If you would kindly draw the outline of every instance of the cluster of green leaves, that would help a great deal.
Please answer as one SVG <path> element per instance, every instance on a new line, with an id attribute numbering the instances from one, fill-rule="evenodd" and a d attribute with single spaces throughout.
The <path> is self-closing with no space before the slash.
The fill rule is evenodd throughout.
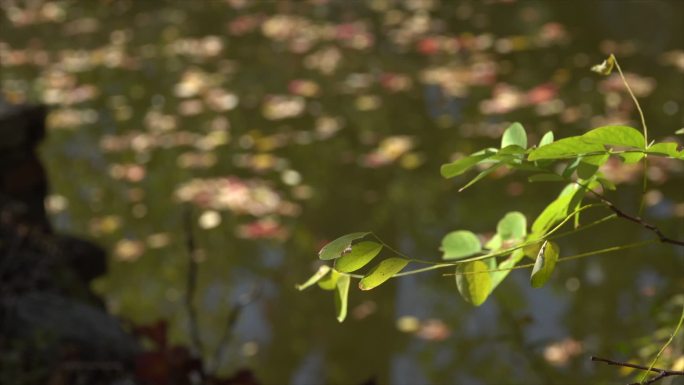
<path id="1" fill-rule="evenodd" d="M 441 241 L 442 261 L 430 261 L 414 259 L 395 251 L 370 231 L 347 234 L 329 243 L 320 250 L 319 257 L 322 261 L 334 260 L 334 266 L 323 265 L 308 281 L 296 287 L 301 290 L 316 284 L 324 290 L 333 290 L 338 321 L 342 322 L 346 318 L 348 296 L 351 278 L 358 278 L 360 290 L 370 290 L 393 278 L 443 268 L 453 268 L 458 291 L 466 301 L 476 306 L 480 306 L 514 268 L 532 266 L 530 280 L 532 287 L 542 287 L 550 278 L 558 261 L 583 256 L 643 245 L 619 246 L 560 259 L 560 246 L 551 239 L 559 237 L 553 234 L 573 218 L 575 230 L 580 229 L 580 213 L 586 209 L 607 203 L 583 204 L 588 192 L 598 196 L 597 190 L 613 190 L 617 187 L 599 170 L 611 157 L 617 157 L 625 164 L 645 161 L 650 155 L 684 160 L 684 150 L 679 150 L 676 142 L 649 143 L 645 136 L 647 132 L 642 116 L 644 134 L 632 127 L 621 125 L 611 125 L 595 128 L 581 135 L 555 140 L 553 132 L 547 132 L 536 145 L 530 146 L 527 133 L 521 123 L 513 123 L 502 134 L 500 148 L 486 148 L 442 166 L 440 171 L 443 178 L 454 178 L 476 168 L 478 174 L 458 191 L 466 189 L 500 168 L 529 172 L 528 182 L 564 182 L 565 186 L 557 197 L 547 205 L 528 227 L 527 218 L 521 212 L 509 212 L 497 223 L 495 235 L 484 243 L 474 232 L 462 229 L 448 233 Z M 608 75 L 614 67 L 620 69 L 613 55 L 592 70 Z M 393 254 L 368 269 L 365 274 L 355 273 L 371 263 L 385 248 Z M 403 272 L 410 263 L 425 264 L 430 266 Z M 586 228 L 616 216 L 612 215 L 584 226 Z M 535 262 L 529 265 L 519 264 L 527 256 Z M 378 241 L 361 240 L 370 236 Z"/>

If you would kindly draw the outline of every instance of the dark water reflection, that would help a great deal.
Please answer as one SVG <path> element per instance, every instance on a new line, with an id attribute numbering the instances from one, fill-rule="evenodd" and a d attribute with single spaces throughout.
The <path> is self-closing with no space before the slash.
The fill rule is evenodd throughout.
<path id="1" fill-rule="evenodd" d="M 614 51 L 640 94 L 653 138 L 665 138 L 684 125 L 684 3 L 679 1 L 623 2 L 445 2 L 365 2 L 276 2 L 220 1 L 188 2 L 37 2 L 34 11 L 5 0 L 0 38 L 2 92 L 15 100 L 45 101 L 54 104 L 49 137 L 41 152 L 51 175 L 53 223 L 61 230 L 95 238 L 111 250 L 109 274 L 95 285 L 112 311 L 137 323 L 171 320 L 173 341 L 188 343 L 187 319 L 183 304 L 188 257 L 185 250 L 179 189 L 193 180 L 233 181 L 213 196 L 206 182 L 187 195 L 198 219 L 197 240 L 202 249 L 198 305 L 207 358 L 223 334 L 229 307 L 256 284 L 262 288 L 260 300 L 243 311 L 220 366 L 227 374 L 242 366 L 252 367 L 264 383 L 353 384 L 372 379 L 391 384 L 596 383 L 617 378 L 615 370 L 596 367 L 586 360 L 590 354 L 629 355 L 636 350 L 630 342 L 661 326 L 653 311 L 683 289 L 684 253 L 663 245 L 562 264 L 546 289 L 530 289 L 527 270 L 514 272 L 481 308 L 472 308 L 459 298 L 452 278 L 433 273 L 400 279 L 368 293 L 351 291 L 349 319 L 341 325 L 334 319 L 332 294 L 312 289 L 301 294 L 293 288 L 315 269 L 315 254 L 322 243 L 344 233 L 370 229 L 408 254 L 436 260 L 442 235 L 463 227 L 486 235 L 507 210 L 520 210 L 531 220 L 560 188 L 553 184 L 525 184 L 525 176 L 500 174 L 457 194 L 464 181 L 442 181 L 437 168 L 454 154 L 492 145 L 509 121 L 522 121 L 535 141 L 550 128 L 561 138 L 607 122 L 638 125 L 637 116 L 617 78 L 600 79 L 587 69 Z M 665 163 L 651 172 L 653 190 L 647 215 L 674 237 L 683 237 L 682 165 Z M 651 237 L 631 224 L 613 222 L 562 242 L 563 254 L 568 255 Z M 634 210 L 638 207 L 639 175 L 613 175 L 626 180 L 616 204 Z M 556 354 L 548 346 L 565 340 L 579 346 L 570 355 Z M 423 323 L 419 334 L 399 331 L 417 319 Z"/>

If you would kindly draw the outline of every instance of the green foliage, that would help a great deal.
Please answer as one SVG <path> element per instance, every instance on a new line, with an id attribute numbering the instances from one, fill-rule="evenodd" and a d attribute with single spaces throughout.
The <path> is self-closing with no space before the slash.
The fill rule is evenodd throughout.
<path id="1" fill-rule="evenodd" d="M 380 285 L 402 270 L 409 262 L 409 260 L 402 258 L 392 257 L 394 258 L 389 258 L 382 261 L 368 272 L 361 280 L 358 287 L 362 290 L 370 290 Z"/>
<path id="2" fill-rule="evenodd" d="M 488 265 L 480 260 L 466 263 L 456 266 L 456 283 L 459 292 L 464 299 L 475 306 L 478 306 L 485 302 L 493 287 Z"/>
<path id="3" fill-rule="evenodd" d="M 365 241 L 356 244 L 352 246 L 351 252 L 342 256 L 342 257 L 336 260 L 335 265 L 336 270 L 343 273 L 349 273 L 360 269 L 372 261 L 380 252 L 383 246 L 377 242 Z"/>
<path id="4" fill-rule="evenodd" d="M 442 239 L 442 248 L 443 254 L 442 258 L 445 260 L 451 260 L 460 259 L 477 254 L 482 250 L 482 247 L 479 238 L 472 232 L 465 230 L 460 230 L 449 233 Z"/>
<path id="5" fill-rule="evenodd" d="M 559 256 L 559 246 L 553 242 L 545 241 L 538 253 L 531 275 L 531 285 L 536 288 L 542 287 L 550 278 L 553 272 Z"/>
<path id="6" fill-rule="evenodd" d="M 550 280 L 557 263 L 568 259 L 644 245 L 653 241 L 613 247 L 561 258 L 559 245 L 551 239 L 558 237 L 555 233 L 570 221 L 574 222 L 574 232 L 619 216 L 615 215 L 581 226 L 580 212 L 598 206 L 613 208 L 597 191 L 616 189 L 616 185 L 601 173 L 601 167 L 612 157 L 617 157 L 626 165 L 657 156 L 684 160 L 684 152 L 674 142 L 647 143 L 647 130 L 644 123 L 644 132 L 625 125 L 608 125 L 592 129 L 583 134 L 555 140 L 554 133 L 550 131 L 545 133 L 537 146 L 528 147 L 528 137 L 522 123 L 515 122 L 508 126 L 502 134 L 500 148 L 486 148 L 442 166 L 440 170 L 442 176 L 448 179 L 463 175 L 477 166 L 479 173 L 458 191 L 468 188 L 500 168 L 530 173 L 528 182 L 562 182 L 565 186 L 554 200 L 548 203 L 530 223 L 522 212 L 507 212 L 497 223 L 495 235 L 483 246 L 477 234 L 465 229 L 450 232 L 444 236 L 441 243 L 442 261 L 417 260 L 397 252 L 374 235 L 380 243 L 371 241 L 351 243 L 372 234 L 367 232 L 347 234 L 325 245 L 318 255 L 321 260 L 335 260 L 334 269 L 322 267 L 305 283 L 296 287 L 301 290 L 316 283 L 325 290 L 335 290 L 336 318 L 341 322 L 346 316 L 349 279 L 360 278 L 359 287 L 363 291 L 373 289 L 393 277 L 420 273 L 443 268 L 453 268 L 458 292 L 468 302 L 476 306 L 480 306 L 513 269 L 531 267 L 531 285 L 537 289 Z M 397 256 L 384 259 L 362 275 L 352 273 L 366 266 L 386 248 Z M 612 54 L 605 62 L 591 69 L 604 75 L 610 73 L 615 66 L 620 71 Z M 431 265 L 423 268 L 402 272 L 411 262 Z M 583 205 L 588 194 L 599 199 L 599 203 Z M 534 264 L 521 264 L 526 255 L 535 260 Z"/>

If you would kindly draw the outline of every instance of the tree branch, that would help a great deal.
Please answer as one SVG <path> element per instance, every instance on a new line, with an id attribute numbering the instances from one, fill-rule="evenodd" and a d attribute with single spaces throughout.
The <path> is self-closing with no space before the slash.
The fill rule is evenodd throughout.
<path id="1" fill-rule="evenodd" d="M 590 192 L 595 196 L 619 217 L 623 218 L 630 221 L 638 224 L 656 234 L 661 243 L 667 243 L 684 247 L 684 241 L 673 239 L 665 236 L 659 228 L 647 222 L 640 217 L 628 214 L 616 206 L 603 195 L 591 189 L 584 187 Z M 583 187 L 584 185 L 578 184 Z"/>
<path id="2" fill-rule="evenodd" d="M 591 356 L 591 361 L 601 362 L 605 363 L 609 365 L 616 366 L 625 367 L 658 373 L 658 375 L 652 378 L 645 382 L 641 383 L 634 383 L 629 385 L 651 384 L 664 378 L 671 376 L 684 376 L 684 371 L 677 371 L 658 368 L 651 368 L 644 366 L 630 363 L 626 362 L 616 361 L 609 359 L 599 357 Z"/>

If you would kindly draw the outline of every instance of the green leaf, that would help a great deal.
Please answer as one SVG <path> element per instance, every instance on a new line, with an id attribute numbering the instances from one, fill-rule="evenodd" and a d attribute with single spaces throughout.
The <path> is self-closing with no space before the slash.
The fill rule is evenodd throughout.
<path id="1" fill-rule="evenodd" d="M 523 126 L 519 123 L 515 122 L 508 127 L 504 132 L 502 137 L 501 146 L 502 149 L 507 147 L 511 145 L 516 145 L 525 149 L 527 148 L 527 135 Z"/>
<path id="2" fill-rule="evenodd" d="M 536 288 L 542 287 L 550 278 L 554 270 L 559 254 L 559 248 L 557 244 L 553 242 L 545 241 L 539 252 L 532 271 L 531 278 L 531 285 Z"/>
<path id="3" fill-rule="evenodd" d="M 590 71 L 592 71 L 605 76 L 610 75 L 615 65 L 615 59 L 613 55 L 610 55 L 609 57 L 600 64 L 592 66 Z"/>
<path id="4" fill-rule="evenodd" d="M 592 177 L 598 170 L 600 166 L 604 164 L 609 158 L 609 154 L 604 154 L 600 155 L 594 155 L 590 156 L 582 157 L 576 171 L 578 176 L 583 179 L 588 179 Z"/>
<path id="5" fill-rule="evenodd" d="M 482 249 L 479 238 L 472 232 L 465 230 L 458 230 L 460 231 L 455 231 L 448 234 L 443 238 L 441 250 L 443 251 L 443 259 L 448 260 L 461 259 L 479 253 Z"/>
<path id="6" fill-rule="evenodd" d="M 565 218 L 568 212 L 568 208 L 571 201 L 577 188 L 576 186 L 570 185 L 574 190 L 570 193 L 563 193 L 555 200 L 549 204 L 535 220 L 532 226 L 532 233 L 538 235 L 543 235 L 553 226 Z"/>
<path id="7" fill-rule="evenodd" d="M 336 308 L 337 319 L 340 323 L 344 321 L 347 315 L 348 301 L 348 296 L 350 284 L 350 277 L 347 275 L 343 275 L 339 277 L 336 285 L 336 289 L 334 297 L 335 308 Z"/>
<path id="8" fill-rule="evenodd" d="M 497 223 L 497 234 L 500 235 L 501 239 L 505 241 L 510 239 L 521 240 L 527 235 L 527 224 L 526 217 L 521 212 L 509 212 Z"/>
<path id="9" fill-rule="evenodd" d="M 544 174 L 536 174 L 529 177 L 528 180 L 530 182 L 552 182 L 565 181 L 565 180 L 562 176 L 555 174 L 550 173 L 546 173 Z"/>
<path id="10" fill-rule="evenodd" d="M 500 234 L 496 233 L 491 239 L 489 239 L 485 245 L 485 248 L 489 250 L 497 250 L 501 248 L 502 244 L 502 240 Z"/>
<path id="11" fill-rule="evenodd" d="M 476 306 L 478 306 L 485 302 L 492 289 L 492 280 L 486 263 L 481 261 L 473 261 L 458 265 L 456 269 L 456 282 L 458 290 L 462 297 L 468 302 Z"/>
<path id="12" fill-rule="evenodd" d="M 393 257 L 394 258 L 389 258 L 382 261 L 368 272 L 360 282 L 358 287 L 362 290 L 370 290 L 380 285 L 402 270 L 407 265 L 409 261 L 403 258 Z"/>
<path id="13" fill-rule="evenodd" d="M 531 161 L 546 159 L 563 159 L 583 154 L 598 152 L 606 152 L 604 147 L 599 144 L 585 142 L 579 137 L 576 136 L 562 139 L 538 148 L 532 151 L 528 156 L 528 160 Z"/>
<path id="14" fill-rule="evenodd" d="M 341 257 L 342 253 L 346 251 L 351 245 L 352 241 L 362 238 L 370 234 L 370 232 L 356 232 L 354 233 L 347 234 L 336 239 L 324 246 L 319 252 L 319 259 L 324 260 L 330 260 L 335 259 Z"/>
<path id="15" fill-rule="evenodd" d="M 603 145 L 624 146 L 639 148 L 644 148 L 645 142 L 643 134 L 639 131 L 632 127 L 626 126 L 610 125 L 612 126 L 605 126 L 593 129 L 581 136 L 581 139 L 589 143 L 594 143 Z"/>
<path id="16" fill-rule="evenodd" d="M 495 271 L 490 273 L 492 281 L 492 291 L 501 283 L 510 272 L 512 270 L 504 270 L 513 268 L 525 255 L 522 249 L 517 249 L 506 259 L 497 265 L 497 269 L 501 269 L 503 271 Z"/>
<path id="17" fill-rule="evenodd" d="M 646 152 L 650 154 L 662 154 L 666 155 L 670 157 L 676 157 L 679 155 L 679 151 L 677 149 L 679 143 L 671 142 L 666 142 L 662 143 L 657 143 L 647 148 Z"/>
<path id="18" fill-rule="evenodd" d="M 464 173 L 477 164 L 486 159 L 496 154 L 493 152 L 491 153 L 487 153 L 476 155 L 474 154 L 470 156 L 459 159 L 451 163 L 445 164 L 441 166 L 440 171 L 442 177 L 448 179 L 460 175 Z"/>
<path id="19" fill-rule="evenodd" d="M 544 134 L 539 143 L 538 147 L 540 147 L 553 143 L 554 139 L 554 135 L 552 131 L 548 131 L 548 132 Z"/>
<path id="20" fill-rule="evenodd" d="M 333 290 L 337 287 L 336 286 L 338 280 L 341 275 L 340 273 L 333 269 L 332 269 L 329 274 L 322 279 L 318 281 L 318 285 L 321 289 L 326 290 Z"/>
<path id="21" fill-rule="evenodd" d="M 464 191 L 466 189 L 487 176 L 498 169 L 504 165 L 503 163 L 498 163 L 481 172 L 474 178 L 465 185 L 458 190 L 460 192 Z"/>
<path id="22" fill-rule="evenodd" d="M 644 156 L 644 152 L 627 152 L 619 154 L 619 156 L 625 164 L 631 164 L 639 162 Z"/>
<path id="23" fill-rule="evenodd" d="M 370 241 L 363 241 L 365 242 L 360 242 L 352 246 L 352 250 L 335 261 L 335 269 L 344 273 L 349 273 L 358 270 L 367 264 L 380 253 L 383 247 L 381 244 Z"/>
<path id="24" fill-rule="evenodd" d="M 316 283 L 322 278 L 331 270 L 330 266 L 324 265 L 319 267 L 316 273 L 313 274 L 307 281 L 302 284 L 299 284 L 295 286 L 297 290 L 301 291 L 311 286 Z"/>

